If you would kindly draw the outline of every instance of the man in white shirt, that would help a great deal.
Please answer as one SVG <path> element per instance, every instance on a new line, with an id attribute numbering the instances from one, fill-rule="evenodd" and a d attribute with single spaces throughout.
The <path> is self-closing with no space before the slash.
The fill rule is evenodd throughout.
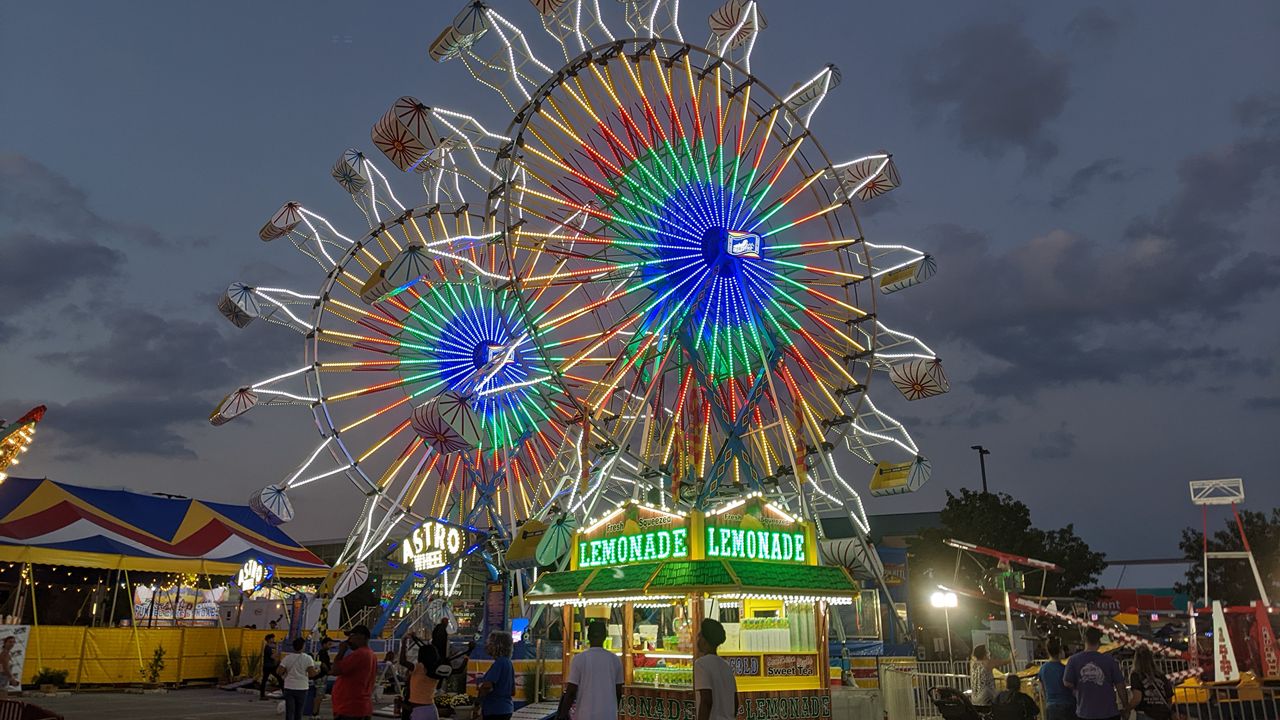
<path id="1" fill-rule="evenodd" d="M 602 648 L 608 631 L 605 623 L 595 619 L 588 625 L 587 636 L 590 648 L 574 657 L 571 662 L 568 679 L 561 698 L 558 714 L 559 720 L 569 720 L 570 710 L 576 705 L 575 720 L 615 720 L 618 716 L 618 705 L 621 698 L 624 680 L 621 660 L 610 651 Z"/>
<path id="2" fill-rule="evenodd" d="M 727 639 L 723 625 L 715 619 L 706 618 L 702 621 L 697 641 L 698 657 L 694 663 L 694 686 L 696 694 L 697 720 L 735 720 L 738 711 L 736 679 L 732 669 L 726 661 L 717 654 L 717 649 Z"/>
<path id="3" fill-rule="evenodd" d="M 278 664 L 276 671 L 282 680 L 286 720 L 302 720 L 306 698 L 310 680 L 318 674 L 315 660 L 303 650 L 306 642 L 299 636 L 292 643 L 293 653 L 285 656 Z"/>

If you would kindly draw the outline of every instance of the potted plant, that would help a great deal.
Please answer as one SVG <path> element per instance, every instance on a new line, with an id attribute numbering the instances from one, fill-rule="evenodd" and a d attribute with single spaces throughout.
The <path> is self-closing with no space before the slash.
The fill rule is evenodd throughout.
<path id="1" fill-rule="evenodd" d="M 51 694 L 55 693 L 57 689 L 65 685 L 69 672 L 68 670 L 59 670 L 46 667 L 40 669 L 33 679 L 33 683 L 37 686 L 42 693 Z"/>

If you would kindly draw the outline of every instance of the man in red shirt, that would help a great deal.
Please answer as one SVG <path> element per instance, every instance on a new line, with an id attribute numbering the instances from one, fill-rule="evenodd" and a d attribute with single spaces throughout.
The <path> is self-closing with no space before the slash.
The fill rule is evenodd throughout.
<path id="1" fill-rule="evenodd" d="M 368 646 L 370 631 L 365 625 L 358 625 L 347 631 L 347 640 L 340 644 L 330 673 L 336 677 L 331 697 L 332 709 L 335 720 L 366 720 L 372 717 L 372 698 L 376 677 L 377 659 Z"/>

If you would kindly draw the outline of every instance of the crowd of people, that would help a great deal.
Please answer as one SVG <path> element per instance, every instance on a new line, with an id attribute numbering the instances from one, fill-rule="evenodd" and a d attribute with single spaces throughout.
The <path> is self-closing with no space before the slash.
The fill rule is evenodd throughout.
<path id="1" fill-rule="evenodd" d="M 371 633 L 365 625 L 358 625 L 350 629 L 334 651 L 332 638 L 322 638 L 315 657 L 306 652 L 306 643 L 300 636 L 291 642 L 291 652 L 280 655 L 274 633 L 265 636 L 262 654 L 262 675 L 259 685 L 260 698 L 266 700 L 270 681 L 278 683 L 282 692 L 285 720 L 301 720 L 305 716 L 317 717 L 322 700 L 329 696 L 334 720 L 364 720 L 372 717 L 374 698 L 381 680 L 394 695 L 401 720 L 439 720 L 435 697 L 440 683 L 454 672 L 454 662 L 471 652 L 474 643 L 455 656 L 449 656 L 449 634 L 444 621 L 434 628 L 430 641 L 424 641 L 412 633 L 406 635 L 398 653 L 390 653 L 381 663 L 369 646 Z M 493 661 L 489 669 L 477 682 L 478 700 L 474 720 L 509 720 L 514 711 L 515 673 L 511 659 L 513 644 L 511 632 L 494 631 L 489 633 L 485 647 Z"/>
<path id="2" fill-rule="evenodd" d="M 1173 685 L 1157 668 L 1151 650 L 1142 646 L 1136 651 L 1133 672 L 1126 678 L 1117 660 L 1109 654 L 1100 652 L 1102 633 L 1093 627 L 1085 630 L 1085 649 L 1073 654 L 1063 662 L 1064 648 L 1056 637 L 1047 642 L 1049 660 L 1040 666 L 1037 676 L 1045 702 L 1045 720 L 1119 720 L 1134 711 L 1136 720 L 1174 720 Z M 980 645 L 974 648 L 970 662 L 971 704 L 997 709 L 998 717 L 1014 720 L 1031 720 L 1039 715 L 1039 707 L 1021 688 L 1021 678 L 1016 674 L 1007 674 L 1004 690 L 997 693 L 994 672 L 1010 662 L 991 657 L 986 646 Z"/>

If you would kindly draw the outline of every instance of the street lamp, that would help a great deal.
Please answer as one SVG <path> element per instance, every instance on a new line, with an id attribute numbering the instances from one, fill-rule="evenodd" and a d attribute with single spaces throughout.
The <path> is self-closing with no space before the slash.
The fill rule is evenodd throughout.
<path id="1" fill-rule="evenodd" d="M 985 456 L 990 454 L 990 451 L 981 445 L 973 445 L 970 449 L 977 451 L 979 455 L 980 461 L 982 484 L 984 494 L 988 494 L 987 479 L 985 468 Z"/>
<path id="2" fill-rule="evenodd" d="M 947 639 L 948 661 L 952 662 L 954 659 L 952 651 L 952 644 L 950 627 L 949 622 L 949 610 L 958 606 L 958 600 L 957 596 L 954 592 L 938 590 L 932 593 L 930 599 L 931 605 L 935 608 L 940 608 L 944 610 L 944 617 Z"/>

